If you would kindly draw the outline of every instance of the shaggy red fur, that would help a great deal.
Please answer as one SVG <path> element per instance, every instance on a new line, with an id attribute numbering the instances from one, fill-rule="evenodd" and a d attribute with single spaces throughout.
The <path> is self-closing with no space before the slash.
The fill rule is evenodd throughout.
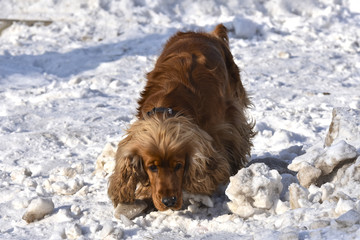
<path id="1" fill-rule="evenodd" d="M 116 158 L 116 165 L 115 170 L 109 181 L 108 193 L 115 207 L 120 203 L 133 203 L 135 199 L 151 199 L 158 210 L 175 209 L 180 209 L 182 205 L 182 191 L 197 194 L 212 194 L 219 185 L 228 182 L 230 176 L 234 174 L 248 162 L 246 156 L 250 154 L 251 140 L 254 135 L 253 128 L 254 124 L 246 118 L 245 110 L 250 106 L 250 101 L 240 79 L 239 70 L 229 49 L 227 30 L 221 23 L 212 33 L 179 32 L 169 39 L 157 61 L 154 70 L 147 74 L 148 81 L 139 101 L 137 121 L 131 125 L 127 132 L 127 136 L 119 143 Z"/>

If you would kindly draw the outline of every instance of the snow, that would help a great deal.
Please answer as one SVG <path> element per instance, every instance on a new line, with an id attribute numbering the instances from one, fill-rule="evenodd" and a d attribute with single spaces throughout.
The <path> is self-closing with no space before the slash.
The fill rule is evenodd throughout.
<path id="1" fill-rule="evenodd" d="M 360 97 L 360 4 L 358 0 L 306 0 L 302 1 L 284 0 L 234 0 L 184 1 L 148 0 L 133 1 L 129 0 L 58 0 L 0 1 L 0 195 L 0 239 L 7 239 L 147 239 L 356 239 L 360 234 L 360 129 L 359 117 Z M 291 164 L 290 168 L 299 173 L 295 176 L 289 171 L 276 172 L 260 163 L 254 163 L 234 177 L 230 184 L 211 197 L 190 195 L 181 211 L 147 212 L 131 219 L 121 214 L 115 218 L 113 206 L 107 196 L 107 180 L 114 166 L 114 156 L 117 144 L 134 118 L 137 98 L 145 84 L 145 74 L 151 70 L 166 40 L 176 31 L 199 30 L 210 31 L 219 23 L 223 23 L 229 28 L 230 46 L 236 62 L 240 67 L 243 84 L 250 94 L 254 106 L 248 114 L 256 120 L 256 135 L 251 159 L 276 159 Z M 225 194 L 226 187 L 237 191 L 235 183 L 242 173 L 261 168 L 263 175 L 243 178 L 252 191 L 258 204 L 246 203 L 256 210 L 245 218 L 228 208 L 228 204 L 240 201 L 243 195 Z M 25 213 L 45 209 L 45 204 L 34 205 L 40 199 L 51 199 L 54 208 L 30 224 L 21 218 Z"/>
<path id="2" fill-rule="evenodd" d="M 136 200 L 135 202 L 131 204 L 123 203 L 118 204 L 114 211 L 114 217 L 120 219 L 124 216 L 127 218 L 132 219 L 137 216 L 141 214 L 147 207 L 147 206 L 146 202 L 140 200 Z"/>
<path id="3" fill-rule="evenodd" d="M 255 163 L 248 167 L 242 169 L 234 176 L 230 178 L 230 183 L 225 192 L 230 200 L 228 206 L 231 212 L 235 213 L 244 218 L 247 218 L 251 216 L 256 212 L 264 210 L 269 210 L 274 206 L 276 202 L 280 201 L 279 199 L 283 186 L 281 182 L 281 175 L 275 170 L 271 170 L 263 163 Z"/>
<path id="4" fill-rule="evenodd" d="M 332 114 L 332 121 L 325 139 L 325 145 L 330 146 L 337 141 L 345 141 L 360 150 L 360 123 L 359 125 L 360 119 L 360 106 L 356 106 L 357 109 L 345 108 L 334 108 Z"/>
<path id="5" fill-rule="evenodd" d="M 240 38 L 249 39 L 255 36 L 257 32 L 261 31 L 260 30 L 260 27 L 254 22 L 250 20 L 249 19 L 236 17 L 233 21 L 232 20 L 235 36 Z M 230 27 L 228 26 L 229 29 L 231 29 L 231 25 Z"/>
<path id="6" fill-rule="evenodd" d="M 308 187 L 313 183 L 316 183 L 320 178 L 328 175 L 333 172 L 336 167 L 344 163 L 355 159 L 358 154 L 355 147 L 346 143 L 344 140 L 340 140 L 329 147 L 323 150 L 321 147 L 310 149 L 309 148 L 308 152 L 298 157 L 296 157 L 288 167 L 291 170 L 298 172 L 297 176 L 301 185 Z"/>
<path id="7" fill-rule="evenodd" d="M 23 216 L 23 220 L 24 220 L 28 223 L 43 219 L 45 215 L 51 214 L 54 209 L 54 204 L 51 199 L 39 198 L 35 198 L 37 199 L 33 199 L 27 208 L 27 210 Z"/>

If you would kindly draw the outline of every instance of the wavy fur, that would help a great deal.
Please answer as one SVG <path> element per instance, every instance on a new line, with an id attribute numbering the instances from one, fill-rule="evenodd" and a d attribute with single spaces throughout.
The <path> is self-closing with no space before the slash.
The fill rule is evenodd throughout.
<path id="1" fill-rule="evenodd" d="M 181 207 L 183 189 L 189 193 L 212 194 L 220 184 L 226 183 L 233 174 L 246 165 L 252 144 L 251 140 L 255 134 L 253 130 L 254 124 L 246 118 L 246 110 L 251 104 L 246 92 L 241 82 L 238 68 L 234 61 L 228 45 L 227 29 L 220 23 L 212 33 L 197 33 L 193 32 L 177 33 L 168 41 L 153 70 L 147 75 L 148 81 L 139 101 L 138 120 L 131 125 L 126 136 L 119 144 L 116 156 L 116 165 L 115 170 L 109 181 L 108 193 L 115 207 L 120 203 L 133 203 L 135 199 L 145 199 L 152 198 L 155 207 L 162 211 L 169 208 L 177 209 Z M 165 107 L 174 109 L 178 114 L 174 116 L 158 113 L 148 117 L 146 113 L 155 107 Z M 169 199 L 173 199 L 170 205 Z"/>

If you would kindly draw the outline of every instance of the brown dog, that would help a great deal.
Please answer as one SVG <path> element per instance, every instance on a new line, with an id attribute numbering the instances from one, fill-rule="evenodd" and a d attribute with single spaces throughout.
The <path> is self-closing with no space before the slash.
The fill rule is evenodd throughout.
<path id="1" fill-rule="evenodd" d="M 182 191 L 197 194 L 211 194 L 217 189 L 218 185 L 229 181 L 229 177 L 234 174 L 247 163 L 246 155 L 250 155 L 251 140 L 254 135 L 253 128 L 254 124 L 247 120 L 245 112 L 250 103 L 249 99 L 240 79 L 238 68 L 229 49 L 227 31 L 225 27 L 219 24 L 212 33 L 179 32 L 168 41 L 156 63 L 154 70 L 147 74 L 148 81 L 139 101 L 137 120 L 127 131 L 127 136 L 119 143 L 116 155 L 116 165 L 115 170 L 109 181 L 108 193 L 115 207 L 120 203 L 132 203 L 137 199 L 151 199 L 158 210 L 180 209 L 182 205 Z"/>

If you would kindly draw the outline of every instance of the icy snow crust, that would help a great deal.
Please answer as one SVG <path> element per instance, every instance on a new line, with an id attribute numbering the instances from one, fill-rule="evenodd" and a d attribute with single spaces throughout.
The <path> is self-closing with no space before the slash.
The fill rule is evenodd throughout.
<path id="1" fill-rule="evenodd" d="M 17 21 L 0 21 L 0 185 L 0 239 L 119 239 L 356 239 L 360 234 L 360 160 L 359 129 L 358 110 L 343 110 L 360 108 L 360 4 L 358 0 L 331 1 L 327 0 L 294 1 L 290 0 L 248 1 L 233 0 L 185 1 L 146 0 L 140 1 L 91 0 L 25 1 L 0 1 L 0 18 L 30 20 L 22 23 Z M 231 49 L 236 62 L 242 70 L 241 74 L 243 83 L 251 95 L 255 107 L 248 112 L 256 121 L 258 134 L 255 138 L 252 159 L 276 158 L 289 163 L 296 176 L 286 173 L 280 174 L 261 163 L 256 163 L 240 171 L 223 190 L 211 197 L 187 195 L 189 201 L 182 211 L 150 212 L 131 219 L 123 215 L 113 217 L 114 209 L 107 196 L 107 179 L 114 165 L 113 157 L 117 142 L 121 139 L 127 126 L 134 120 L 137 99 L 145 83 L 145 73 L 151 70 L 166 40 L 178 30 L 212 30 L 215 25 L 222 22 L 229 28 Z M 47 20 L 52 24 L 37 22 L 31 20 Z M 331 140 L 331 144 L 325 144 L 326 135 Z M 34 217 L 23 217 L 30 212 Z M 32 220 L 28 224 L 23 218 Z M 332 120 L 334 128 L 329 127 Z"/>

